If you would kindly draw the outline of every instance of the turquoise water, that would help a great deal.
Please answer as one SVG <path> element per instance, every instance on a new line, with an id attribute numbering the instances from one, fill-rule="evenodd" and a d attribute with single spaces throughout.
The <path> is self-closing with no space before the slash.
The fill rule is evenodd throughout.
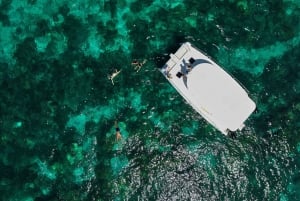
<path id="1" fill-rule="evenodd" d="M 299 0 L 252 1 L 240 0 L 215 1 L 175 0 L 171 1 L 161 0 L 109 0 L 70 1 L 36 0 L 0 0 L 0 131 L 1 138 L 0 143 L 0 200 L 18 201 L 95 200 L 270 200 L 290 201 L 300 200 L 300 95 L 300 34 L 300 4 Z M 175 51 L 184 41 L 189 41 L 207 53 L 245 86 L 258 107 L 258 112 L 251 116 L 245 129 L 233 140 L 223 135 L 211 126 L 193 110 L 171 86 L 158 70 L 168 58 L 168 54 Z M 121 141 L 115 142 L 114 121 L 118 120 L 122 135 Z M 147 61 L 140 70 L 135 69 L 130 63 L 135 59 Z M 107 76 L 116 70 L 122 70 L 114 80 L 114 86 Z"/>

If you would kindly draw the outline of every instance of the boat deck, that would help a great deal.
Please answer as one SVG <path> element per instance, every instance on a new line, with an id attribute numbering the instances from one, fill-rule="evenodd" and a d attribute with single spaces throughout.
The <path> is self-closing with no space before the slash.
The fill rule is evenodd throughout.
<path id="1" fill-rule="evenodd" d="M 235 131 L 244 127 L 244 122 L 251 114 L 255 109 L 256 105 L 248 96 L 247 92 L 234 79 L 219 66 L 204 54 L 189 43 L 184 43 L 177 51 L 175 54 L 170 54 L 170 58 L 161 70 L 164 75 L 175 88 L 195 110 L 203 116 L 206 120 L 223 133 L 227 135 L 229 131 Z"/>

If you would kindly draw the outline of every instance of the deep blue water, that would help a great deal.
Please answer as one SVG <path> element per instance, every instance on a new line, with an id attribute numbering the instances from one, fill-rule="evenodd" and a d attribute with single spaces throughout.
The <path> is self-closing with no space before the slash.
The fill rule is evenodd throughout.
<path id="1" fill-rule="evenodd" d="M 293 201 L 300 200 L 300 52 L 300 0 L 251 1 L 243 0 L 204 1 L 188 0 L 158 1 L 142 0 L 91 0 L 87 1 L 19 0 L 0 0 L 0 145 L 0 200 L 16 201 L 101 200 L 267 200 Z M 168 59 L 168 54 L 175 51 L 186 40 L 209 55 L 245 86 L 258 109 L 246 123 L 246 127 L 234 141 L 216 130 L 191 108 L 161 74 L 158 70 Z M 114 123 L 117 119 L 123 138 L 116 142 Z M 145 63 L 140 70 L 135 69 L 130 63 L 135 59 Z M 107 77 L 116 70 L 121 70 L 113 84 Z"/>

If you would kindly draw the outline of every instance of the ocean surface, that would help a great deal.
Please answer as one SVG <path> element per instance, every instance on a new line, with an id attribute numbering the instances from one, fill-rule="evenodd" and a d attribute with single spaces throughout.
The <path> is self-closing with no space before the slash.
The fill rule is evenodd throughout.
<path id="1" fill-rule="evenodd" d="M 74 0 L 70 1 L 50 0 L 0 0 L 0 198 L 4 201 L 44 201 L 171 200 L 205 200 L 300 201 L 300 0 L 222 0 L 217 1 L 193 0 Z M 257 105 L 257 111 L 247 120 L 245 129 L 234 139 L 225 136 L 210 125 L 189 106 L 158 70 L 175 50 L 186 40 L 205 52 L 244 85 Z M 115 137 L 115 120 L 120 127 L 122 138 L 118 142 Z M 139 69 L 130 64 L 135 60 L 146 63 Z M 112 82 L 107 77 L 117 70 L 121 71 Z"/>

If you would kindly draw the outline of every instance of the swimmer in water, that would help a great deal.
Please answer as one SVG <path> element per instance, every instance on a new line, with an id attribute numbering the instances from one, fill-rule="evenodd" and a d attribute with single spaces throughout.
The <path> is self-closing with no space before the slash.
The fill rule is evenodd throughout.
<path id="1" fill-rule="evenodd" d="M 116 138 L 117 141 L 121 140 L 122 136 L 121 137 L 120 129 L 118 125 L 118 123 L 119 122 L 115 121 L 115 128 L 116 134 L 115 132 Z"/>
<path id="2" fill-rule="evenodd" d="M 113 81 L 116 76 L 121 72 L 121 70 L 117 71 L 119 70 L 115 69 L 115 72 L 110 75 L 108 75 L 108 79 L 111 80 L 113 85 L 114 85 L 114 81 Z"/>
<path id="3" fill-rule="evenodd" d="M 142 67 L 147 61 L 148 60 L 144 59 L 143 62 L 140 62 L 136 60 L 135 60 L 130 64 L 134 66 L 134 70 L 136 70 L 136 72 L 140 72 L 139 71 Z"/>

